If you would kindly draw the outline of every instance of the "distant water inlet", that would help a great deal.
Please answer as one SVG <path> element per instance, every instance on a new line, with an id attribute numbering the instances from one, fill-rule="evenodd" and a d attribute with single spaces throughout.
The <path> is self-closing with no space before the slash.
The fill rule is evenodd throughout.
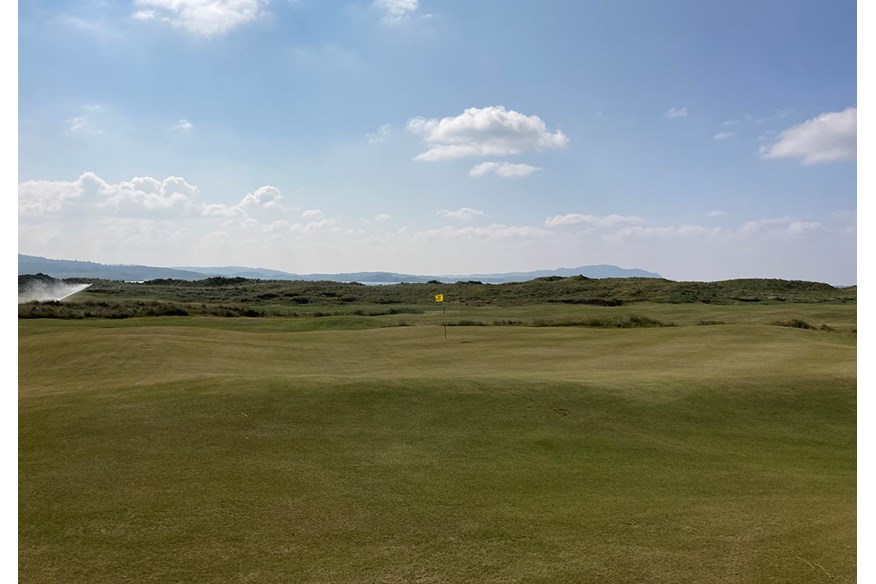
<path id="1" fill-rule="evenodd" d="M 32 281 L 23 289 L 19 289 L 18 304 L 33 301 L 60 301 L 84 290 L 91 286 L 91 284 L 74 283 L 50 283 L 38 281 Z"/>

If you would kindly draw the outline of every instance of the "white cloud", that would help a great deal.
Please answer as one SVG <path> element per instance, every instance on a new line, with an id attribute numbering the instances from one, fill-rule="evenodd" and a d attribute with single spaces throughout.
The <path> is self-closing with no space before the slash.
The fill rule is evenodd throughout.
<path id="1" fill-rule="evenodd" d="M 763 158 L 801 158 L 806 165 L 818 163 L 856 159 L 857 127 L 857 111 L 855 107 L 850 107 L 842 111 L 825 113 L 790 128 L 780 133 L 776 142 L 771 145 L 762 147 L 761 154 Z"/>
<path id="2" fill-rule="evenodd" d="M 758 138 L 758 142 L 764 142 L 768 141 L 773 140 L 777 132 L 774 130 L 765 130 Z M 768 146 L 761 146 L 761 155 L 765 152 Z"/>
<path id="3" fill-rule="evenodd" d="M 383 12 L 382 22 L 386 24 L 393 25 L 399 24 L 414 14 L 419 9 L 418 0 L 375 0 L 373 6 Z"/>
<path id="4" fill-rule="evenodd" d="M 731 137 L 735 135 L 735 132 L 718 131 L 713 137 L 713 139 L 718 140 L 724 140 Z"/>
<path id="5" fill-rule="evenodd" d="M 784 218 L 773 218 L 750 221 L 743 224 L 739 229 L 739 233 L 743 235 L 753 235 L 757 234 L 764 235 L 787 235 L 798 236 L 820 228 L 821 224 L 813 221 L 783 217 Z"/>
<path id="6" fill-rule="evenodd" d="M 688 112 L 686 107 L 676 108 L 672 107 L 665 113 L 665 117 L 669 119 L 688 117 Z"/>
<path id="7" fill-rule="evenodd" d="M 208 37 L 224 34 L 236 27 L 254 20 L 267 0 L 135 0 L 136 5 L 149 8 L 134 13 L 133 17 L 142 21 L 153 20 L 160 15 L 160 20 L 192 34 Z"/>
<path id="8" fill-rule="evenodd" d="M 608 241 L 617 241 L 635 238 L 672 238 L 697 236 L 720 233 L 721 229 L 715 228 L 711 229 L 696 225 L 683 224 L 672 226 L 661 226 L 649 227 L 637 225 L 629 226 L 623 228 L 613 233 L 603 236 Z"/>
<path id="9" fill-rule="evenodd" d="M 302 213 L 302 217 L 308 219 L 320 219 L 324 216 L 322 211 L 318 209 L 312 209 L 310 210 L 306 210 Z"/>
<path id="10" fill-rule="evenodd" d="M 193 129 L 193 125 L 186 119 L 180 119 L 174 127 L 174 129 L 185 132 L 187 132 Z"/>
<path id="11" fill-rule="evenodd" d="M 278 213 L 285 211 L 281 203 L 282 195 L 276 187 L 265 185 L 247 194 L 236 204 L 198 202 L 200 189 L 183 178 L 171 176 L 161 180 L 149 176 L 139 177 L 117 183 L 109 183 L 91 172 L 86 172 L 73 181 L 49 181 L 31 180 L 19 184 L 19 213 L 22 217 L 90 215 L 97 217 L 103 216 L 158 219 L 211 218 L 224 219 L 236 224 L 267 222 L 279 220 Z"/>
<path id="12" fill-rule="evenodd" d="M 122 39 L 122 33 L 106 19 L 88 19 L 70 15 L 59 16 L 59 22 L 76 30 L 107 41 Z"/>
<path id="13" fill-rule="evenodd" d="M 487 174 L 492 173 L 503 178 L 517 178 L 524 177 L 537 172 L 541 168 L 525 164 L 514 164 L 506 162 L 484 162 L 474 166 L 468 174 L 473 177 L 481 177 Z"/>
<path id="14" fill-rule="evenodd" d="M 240 203 L 240 207 L 253 207 L 269 209 L 278 209 L 282 208 L 281 199 L 282 201 L 282 193 L 275 187 L 267 185 L 258 188 L 254 192 L 246 194 Z"/>
<path id="15" fill-rule="evenodd" d="M 99 135 L 104 133 L 102 126 L 112 119 L 111 112 L 108 112 L 104 106 L 97 104 L 84 104 L 78 108 L 77 114 L 66 120 L 66 130 L 69 134 L 82 135 Z"/>
<path id="16" fill-rule="evenodd" d="M 388 124 L 383 124 L 373 133 L 366 133 L 366 137 L 369 144 L 377 144 L 382 143 L 385 141 L 389 134 L 391 126 Z"/>
<path id="17" fill-rule="evenodd" d="M 493 240 L 516 239 L 545 238 L 552 236 L 549 231 L 533 226 L 510 226 L 502 224 L 491 224 L 483 227 L 461 227 L 447 226 L 435 229 L 411 232 L 404 228 L 398 232 L 405 239 L 418 241 L 463 239 L 461 240 Z"/>
<path id="18" fill-rule="evenodd" d="M 269 233 L 287 231 L 292 225 L 286 220 L 276 220 L 265 226 L 265 231 Z"/>
<path id="19" fill-rule="evenodd" d="M 479 217 L 487 216 L 483 211 L 470 208 L 464 207 L 455 211 L 443 210 L 438 212 L 439 216 L 446 219 L 469 220 Z"/>
<path id="20" fill-rule="evenodd" d="M 93 122 L 84 116 L 76 116 L 67 120 L 67 131 L 72 134 L 103 134 L 102 130 L 95 126 Z"/>
<path id="21" fill-rule="evenodd" d="M 372 219 L 376 222 L 382 222 L 391 219 L 390 215 L 385 213 L 381 213 L 376 216 Z"/>
<path id="22" fill-rule="evenodd" d="M 311 233 L 324 230 L 332 231 L 336 232 L 341 230 L 337 226 L 340 222 L 336 219 L 321 219 L 317 221 L 310 221 L 304 224 L 296 223 L 291 226 L 291 231 L 294 232 Z"/>
<path id="23" fill-rule="evenodd" d="M 54 181 L 36 180 L 26 181 L 19 184 L 19 215 L 40 215 L 48 213 L 59 213 L 68 202 L 82 197 L 83 191 L 83 181 L 92 173 L 85 173 L 75 181 Z"/>
<path id="24" fill-rule="evenodd" d="M 152 211 L 167 210 L 175 207 L 182 208 L 186 206 L 198 192 L 198 188 L 188 183 L 182 177 L 169 177 L 161 181 L 151 177 L 136 177 L 129 181 L 124 181 L 114 185 L 107 183 L 101 179 L 97 179 L 97 193 L 104 198 L 100 206 L 117 209 L 124 208 L 140 208 Z"/>
<path id="25" fill-rule="evenodd" d="M 758 125 L 776 120 L 784 119 L 790 116 L 794 111 L 790 109 L 784 109 L 782 110 L 776 110 L 771 114 L 754 120 L 754 123 Z M 750 115 L 748 119 L 752 119 Z"/>
<path id="26" fill-rule="evenodd" d="M 94 208 L 110 210 L 115 214 L 132 214 L 167 211 L 173 209 L 179 212 L 190 210 L 192 200 L 198 193 L 197 187 L 190 185 L 182 177 L 169 177 L 161 181 L 150 177 L 138 177 L 115 184 L 108 183 L 93 173 L 87 171 L 74 181 L 27 181 L 19 184 L 19 213 L 23 215 L 39 215 L 60 213 L 74 201 L 84 205 L 91 203 Z"/>
<path id="27" fill-rule="evenodd" d="M 217 204 L 206 204 L 201 207 L 201 214 L 206 217 L 214 217 L 235 218 L 246 219 L 247 217 L 246 212 L 238 205 L 228 205 L 219 203 Z"/>
<path id="28" fill-rule="evenodd" d="M 534 115 L 528 116 L 512 110 L 507 110 L 502 106 L 491 106 L 484 108 L 468 108 L 460 116 L 438 119 L 412 118 L 407 125 L 407 130 L 422 136 L 429 149 L 415 157 L 416 161 L 436 161 L 469 157 L 513 155 L 528 151 L 539 151 L 552 148 L 564 148 L 569 140 L 560 130 L 550 133 L 542 119 Z"/>
<path id="29" fill-rule="evenodd" d="M 545 226 L 551 228 L 567 226 L 581 226 L 589 228 L 609 228 L 624 225 L 637 224 L 644 221 L 642 218 L 634 216 L 624 216 L 613 214 L 605 216 L 601 216 L 573 213 L 565 215 L 559 215 L 547 218 L 544 223 Z"/>
<path id="30" fill-rule="evenodd" d="M 131 17 L 136 20 L 142 21 L 146 21 L 153 20 L 156 16 L 155 12 L 151 10 L 144 10 L 142 11 L 138 11 L 132 14 Z"/>
<path id="31" fill-rule="evenodd" d="M 713 210 L 706 213 L 706 217 L 712 218 L 716 218 L 725 216 L 726 212 L 719 210 Z"/>
<path id="32" fill-rule="evenodd" d="M 787 228 L 787 232 L 792 235 L 797 235 L 805 233 L 805 232 L 817 229 L 821 227 L 820 223 L 809 221 L 792 221 Z"/>
<path id="33" fill-rule="evenodd" d="M 266 184 L 252 192 L 246 193 L 242 199 L 236 205 L 229 205 L 221 203 L 211 204 L 205 204 L 200 207 L 201 216 L 208 217 L 224 218 L 228 220 L 225 224 L 226 228 L 235 225 L 246 228 L 254 228 L 259 225 L 274 225 L 283 220 L 278 218 L 278 213 L 287 211 L 282 204 L 283 195 L 278 188 Z M 271 230 L 277 230 L 276 226 Z"/>
<path id="34" fill-rule="evenodd" d="M 76 132 L 85 129 L 88 125 L 87 121 L 84 117 L 79 116 L 72 118 L 68 121 L 68 130 L 71 132 Z"/>
<path id="35" fill-rule="evenodd" d="M 365 265 L 378 269 L 424 274 L 496 272 L 603 263 L 654 270 L 672 279 L 717 279 L 752 276 L 812 279 L 846 284 L 855 282 L 855 212 L 847 211 L 821 217 L 789 217 L 751 221 L 733 228 L 671 223 L 653 223 L 639 217 L 574 213 L 516 224 L 451 223 L 434 229 L 386 229 L 384 224 L 361 222 L 362 231 L 335 219 L 326 219 L 313 212 L 294 223 L 291 209 L 277 211 L 255 204 L 276 201 L 279 193 L 267 186 L 248 194 L 250 205 L 217 203 L 195 205 L 198 189 L 179 176 L 161 180 L 143 176 L 113 185 L 90 173 L 71 181 L 23 181 L 19 186 L 19 249 L 24 253 L 116 263 L 144 263 L 154 265 L 257 264 L 300 273 L 360 270 Z M 464 208 L 438 213 L 447 218 L 484 218 L 478 209 Z M 114 198 L 120 200 L 118 207 L 98 204 Z"/>

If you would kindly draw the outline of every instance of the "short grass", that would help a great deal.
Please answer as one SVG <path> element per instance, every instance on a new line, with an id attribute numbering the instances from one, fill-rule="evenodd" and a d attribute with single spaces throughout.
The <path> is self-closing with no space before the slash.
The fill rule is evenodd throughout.
<path id="1" fill-rule="evenodd" d="M 620 328 L 502 326 L 449 327 L 446 341 L 438 310 L 419 315 L 258 318 L 159 317 L 116 321 L 19 321 L 19 565 L 21 582 L 854 582 L 856 565 L 855 368 L 854 309 L 847 306 L 724 306 L 709 315 L 687 306 L 634 306 L 636 315 L 678 323 L 678 327 Z M 568 318 L 570 306 L 467 310 L 448 317 L 483 320 Z M 795 317 L 835 331 L 804 330 L 768 324 Z M 733 324 L 697 326 L 704 317 Z M 306 322 L 335 324 L 298 329 Z M 401 318 L 416 326 L 389 326 Z"/>

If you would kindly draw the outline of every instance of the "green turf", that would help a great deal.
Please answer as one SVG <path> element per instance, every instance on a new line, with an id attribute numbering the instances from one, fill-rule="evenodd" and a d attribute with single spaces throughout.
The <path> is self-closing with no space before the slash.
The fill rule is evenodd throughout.
<path id="1" fill-rule="evenodd" d="M 855 306 L 810 305 L 585 307 L 588 315 L 621 309 L 679 326 L 636 329 L 510 326 L 449 327 L 445 341 L 438 311 L 373 317 L 261 318 L 158 317 L 117 321 L 19 321 L 19 524 L 21 582 L 854 582 L 856 563 Z M 448 309 L 448 317 L 484 320 L 570 318 L 576 306 Z M 794 317 L 834 331 L 802 330 L 768 324 Z M 705 318 L 734 324 L 697 326 Z M 298 323 L 332 323 L 308 330 Z"/>

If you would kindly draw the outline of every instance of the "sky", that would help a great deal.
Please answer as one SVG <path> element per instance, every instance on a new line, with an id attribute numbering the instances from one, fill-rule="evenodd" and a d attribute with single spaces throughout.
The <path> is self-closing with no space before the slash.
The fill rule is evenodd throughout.
<path id="1" fill-rule="evenodd" d="M 655 271 L 672 280 L 716 280 L 743 277 L 802 279 L 845 285 L 857 283 L 857 7 L 854 1 L 584 0 L 546 2 L 426 0 L 21 0 L 18 7 L 18 252 L 52 258 L 169 266 L 251 266 L 302 273 L 374 270 L 436 275 L 521 271 L 604 264 Z"/>

